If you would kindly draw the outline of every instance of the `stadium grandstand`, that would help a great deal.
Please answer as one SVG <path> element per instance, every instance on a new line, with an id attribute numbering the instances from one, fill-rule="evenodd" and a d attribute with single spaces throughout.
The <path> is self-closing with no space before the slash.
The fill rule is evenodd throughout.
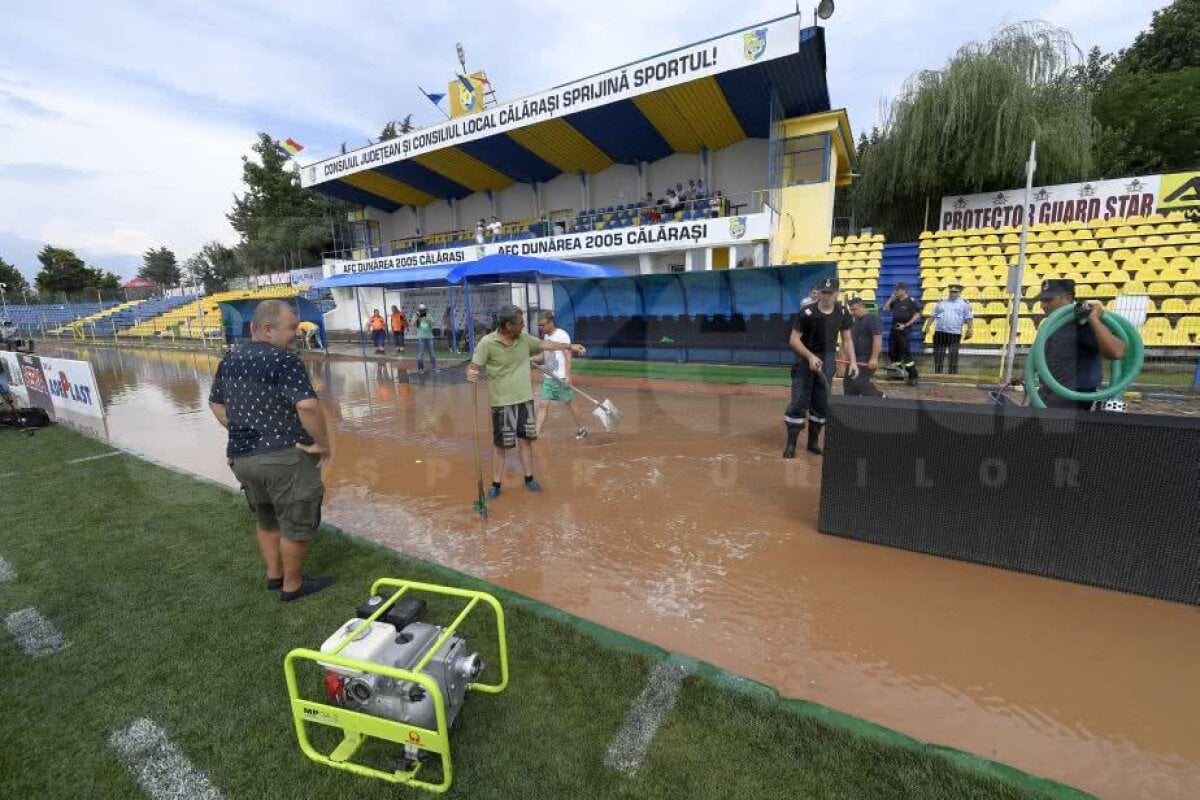
<path id="1" fill-rule="evenodd" d="M 1032 345 L 1041 311 L 1031 302 L 1044 278 L 1069 278 L 1075 281 L 1079 298 L 1101 300 L 1112 310 L 1121 296 L 1148 298 L 1142 335 L 1147 347 L 1179 348 L 1200 346 L 1200 222 L 1189 220 L 1182 211 L 1117 219 L 1041 224 L 1030 227 L 1018 329 L 1018 345 Z M 1019 245 L 1019 228 L 1012 227 L 925 232 L 919 242 L 921 295 L 927 312 L 945 295 L 948 284 L 961 283 L 964 298 L 972 303 L 978 323 L 965 346 L 1001 346 L 1009 340 L 1011 297 L 1006 288 L 1010 265 L 1016 261 Z"/>
<path id="2" fill-rule="evenodd" d="M 826 77 L 824 29 L 803 26 L 797 13 L 653 56 L 514 101 L 473 104 L 474 112 L 300 168 L 302 183 L 313 190 L 356 204 L 348 243 L 327 256 L 324 276 L 362 275 L 362 307 L 384 305 L 382 287 L 411 267 L 449 268 L 501 253 L 602 264 L 632 276 L 715 271 L 836 259 L 831 250 L 834 189 L 849 184 L 854 162 L 853 138 L 847 113 L 831 106 Z M 335 288 L 328 328 L 357 328 L 361 314 L 349 288 Z M 878 249 L 860 248 L 857 237 L 843 244 L 847 261 L 879 261 Z"/>
<path id="3" fill-rule="evenodd" d="M 136 322 L 116 333 L 117 338 L 193 339 L 198 340 L 223 339 L 222 318 L 219 303 L 241 300 L 281 298 L 288 299 L 300 295 L 307 287 L 284 285 L 248 291 L 239 290 L 217 293 L 200 297 L 193 296 L 180 303 L 173 303 L 163 312 Z"/>

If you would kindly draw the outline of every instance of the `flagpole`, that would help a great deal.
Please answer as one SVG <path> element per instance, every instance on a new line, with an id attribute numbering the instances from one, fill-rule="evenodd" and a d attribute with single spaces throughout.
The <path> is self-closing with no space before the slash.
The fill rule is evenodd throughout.
<path id="1" fill-rule="evenodd" d="M 451 119 L 450 114 L 445 111 L 438 103 L 434 101 L 430 95 L 418 85 L 419 91 L 445 116 L 447 120 Z"/>

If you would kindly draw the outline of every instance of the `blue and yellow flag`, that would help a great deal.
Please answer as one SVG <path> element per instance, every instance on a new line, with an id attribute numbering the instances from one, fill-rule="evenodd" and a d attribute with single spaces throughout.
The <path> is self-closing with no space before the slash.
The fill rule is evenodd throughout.
<path id="1" fill-rule="evenodd" d="M 469 76 L 459 75 L 449 84 L 448 93 L 451 99 L 451 116 L 455 117 L 479 112 L 483 109 L 485 101 L 485 87 L 488 83 L 486 75 L 480 71 Z"/>

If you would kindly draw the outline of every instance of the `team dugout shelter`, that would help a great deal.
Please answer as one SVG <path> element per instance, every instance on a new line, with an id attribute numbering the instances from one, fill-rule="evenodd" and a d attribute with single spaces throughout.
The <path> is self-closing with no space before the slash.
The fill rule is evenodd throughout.
<path id="1" fill-rule="evenodd" d="M 831 106 L 827 82 L 825 28 L 805 25 L 798 12 L 651 56 L 518 99 L 487 104 L 482 86 L 476 98 L 465 88 L 455 107 L 465 111 L 447 121 L 301 167 L 303 186 L 357 205 L 348 222 L 353 235 L 324 261 L 326 280 L 343 275 L 372 276 L 377 282 L 354 280 L 359 295 L 333 287 L 337 308 L 324 320 L 330 329 L 359 329 L 361 308 L 395 304 L 399 270 L 461 265 L 502 254 L 602 265 L 635 276 L 732 270 L 815 261 L 830 250 L 835 189 L 849 184 L 854 166 L 853 138 L 847 113 Z M 704 189 L 676 207 L 660 204 L 671 187 L 690 191 L 695 183 Z M 731 314 L 779 313 L 779 297 L 769 309 L 726 309 Z M 501 224 L 479 240 L 475 227 L 494 218 Z M 521 306 L 525 292 L 513 289 L 512 298 Z"/>

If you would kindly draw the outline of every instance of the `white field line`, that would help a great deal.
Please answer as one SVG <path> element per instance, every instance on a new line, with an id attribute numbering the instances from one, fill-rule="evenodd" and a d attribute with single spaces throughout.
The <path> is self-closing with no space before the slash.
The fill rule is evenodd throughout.
<path id="1" fill-rule="evenodd" d="M 605 755 L 604 762 L 605 766 L 631 775 L 639 769 L 661 725 L 674 704 L 683 681 L 693 668 L 691 664 L 668 660 L 655 663 L 650 672 L 643 691 L 631 707 L 621 728 L 616 734 Z"/>
<path id="2" fill-rule="evenodd" d="M 8 582 L 16 579 L 16 570 L 11 564 L 4 559 L 0 557 L 0 583 Z"/>
<path id="3" fill-rule="evenodd" d="M 75 464 L 93 461 L 107 458 L 123 454 L 122 451 L 116 450 L 105 453 L 66 461 L 65 464 Z"/>
<path id="4" fill-rule="evenodd" d="M 225 796 L 213 785 L 205 774 L 193 766 L 183 753 L 168 741 L 166 731 L 149 719 L 143 718 L 134 721 L 123 729 L 112 731 L 107 742 L 119 755 L 123 763 L 133 774 L 146 795 L 152 800 L 225 800 Z"/>

